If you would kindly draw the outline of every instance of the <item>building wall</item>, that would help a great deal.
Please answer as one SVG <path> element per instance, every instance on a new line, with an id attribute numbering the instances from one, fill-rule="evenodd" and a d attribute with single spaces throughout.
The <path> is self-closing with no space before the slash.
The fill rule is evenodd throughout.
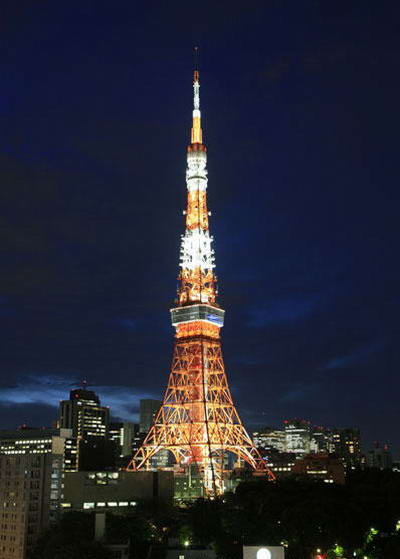
<path id="1" fill-rule="evenodd" d="M 132 443 L 136 434 L 139 430 L 139 426 L 129 422 L 114 422 L 110 423 L 109 430 L 109 438 L 115 442 L 119 453 L 119 457 L 124 457 L 132 455 Z"/>
<path id="2" fill-rule="evenodd" d="M 326 483 L 330 483 L 345 484 L 345 470 L 343 462 L 340 459 L 331 457 L 327 454 L 311 454 L 298 460 L 296 460 L 292 469 L 292 473 L 306 475 L 314 479 L 320 480 Z"/>
<path id="3" fill-rule="evenodd" d="M 61 489 L 63 456 L 50 453 L 43 454 L 0 455 L 0 501 L 2 505 L 0 512 L 0 559 L 25 559 L 27 551 L 35 542 L 51 521 L 56 520 L 59 508 L 59 500 Z"/>
<path id="4" fill-rule="evenodd" d="M 140 402 L 140 432 L 147 433 L 151 426 L 155 415 L 159 410 L 161 406 L 162 402 L 158 400 L 148 399 L 141 399 Z"/>
<path id="5" fill-rule="evenodd" d="M 154 472 L 150 471 L 117 471 L 115 472 L 66 472 L 64 478 L 64 486 L 61 504 L 62 510 L 104 510 L 123 511 L 130 507 L 135 507 L 138 501 L 157 499 L 172 502 L 174 490 L 173 481 L 173 472 L 167 471 Z"/>
<path id="6" fill-rule="evenodd" d="M 103 444 L 105 453 L 107 447 L 109 424 L 109 408 L 101 405 L 100 398 L 92 391 L 88 390 L 83 389 L 75 389 L 70 392 L 70 400 L 65 400 L 60 402 L 58 423 L 63 428 L 72 429 L 72 436 L 76 441 L 76 446 L 70 449 L 70 454 L 65 460 L 66 470 L 71 471 L 75 471 L 79 469 L 87 468 L 87 463 L 91 463 L 90 457 L 92 444 L 95 449 Z M 100 459 L 103 454 L 101 450 L 98 453 Z M 86 446 L 81 442 L 88 442 Z M 99 467 L 106 467 L 105 463 Z M 94 449 L 94 455 L 96 460 L 96 453 Z"/>
<path id="7" fill-rule="evenodd" d="M 268 450 L 271 449 L 276 450 L 280 452 L 285 452 L 286 446 L 286 436 L 285 431 L 281 430 L 265 429 L 266 430 L 255 432 L 253 434 L 253 441 L 256 447 L 262 449 Z"/>
<path id="8" fill-rule="evenodd" d="M 286 452 L 298 454 L 306 454 L 310 452 L 311 434 L 310 422 L 303 420 L 284 420 L 284 426 L 286 437 Z"/>

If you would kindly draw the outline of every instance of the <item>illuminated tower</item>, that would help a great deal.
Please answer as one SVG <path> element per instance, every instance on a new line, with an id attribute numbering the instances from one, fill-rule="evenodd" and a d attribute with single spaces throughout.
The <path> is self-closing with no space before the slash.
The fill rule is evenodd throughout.
<path id="1" fill-rule="evenodd" d="M 221 349 L 220 331 L 224 321 L 224 312 L 217 303 L 217 283 L 212 245 L 213 238 L 209 233 L 207 201 L 207 189 L 206 148 L 203 142 L 201 125 L 199 72 L 195 69 L 193 82 L 194 96 L 193 121 L 191 133 L 191 142 L 187 150 L 187 167 L 186 176 L 187 190 L 186 229 L 181 241 L 179 284 L 176 305 L 171 311 L 172 323 L 176 330 L 172 366 L 162 405 L 146 438 L 129 465 L 130 470 L 149 467 L 151 459 L 159 450 L 167 449 L 172 453 L 177 463 L 184 467 L 195 463 L 203 478 L 204 486 L 209 493 L 221 493 L 224 489 L 224 459 L 227 453 L 232 453 L 249 464 L 255 470 L 273 480 L 273 475 L 266 466 L 242 424 L 234 405 L 227 381 Z"/>

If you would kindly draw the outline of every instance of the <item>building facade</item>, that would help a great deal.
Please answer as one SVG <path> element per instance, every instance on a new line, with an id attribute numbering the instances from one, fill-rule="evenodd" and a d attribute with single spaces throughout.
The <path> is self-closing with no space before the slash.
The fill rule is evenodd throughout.
<path id="1" fill-rule="evenodd" d="M 326 453 L 319 454 L 310 454 L 301 458 L 296 460 L 292 468 L 292 474 L 305 475 L 308 477 L 328 483 L 344 484 L 345 480 L 345 470 L 343 462 L 338 458 L 333 457 Z"/>
<path id="2" fill-rule="evenodd" d="M 61 504 L 61 510 L 97 511 L 102 512 L 109 510 L 115 512 L 125 512 L 135 507 L 137 503 L 143 501 L 158 500 L 166 502 L 172 502 L 174 494 L 174 476 L 172 471 L 125 471 L 113 471 L 73 472 L 65 473 Z"/>
<path id="3" fill-rule="evenodd" d="M 22 429 L 15 431 L 0 431 L 0 559 L 25 559 L 29 550 L 49 524 L 57 520 L 61 498 L 66 441 L 70 440 L 71 430 L 53 429 Z"/>
<path id="4" fill-rule="evenodd" d="M 280 452 L 286 452 L 286 434 L 284 430 L 278 430 L 270 428 L 263 428 L 265 429 L 255 432 L 253 432 L 252 436 L 255 446 L 260 449 L 267 450 L 276 450 Z"/>
<path id="5" fill-rule="evenodd" d="M 140 406 L 139 412 L 140 416 L 139 421 L 139 425 L 140 433 L 147 433 L 150 429 L 152 425 L 154 419 L 162 404 L 161 400 L 149 399 L 141 399 L 139 404 Z"/>
<path id="6" fill-rule="evenodd" d="M 393 463 L 393 458 L 388 446 L 386 444 L 381 447 L 379 443 L 375 443 L 375 446 L 367 452 L 366 459 L 366 464 L 368 468 L 374 468 L 382 470 L 387 470 L 392 469 Z"/>
<path id="7" fill-rule="evenodd" d="M 132 445 L 135 437 L 139 429 L 139 425 L 128 422 L 113 422 L 109 424 L 109 440 L 114 441 L 119 457 L 131 456 L 132 452 Z"/>
<path id="8" fill-rule="evenodd" d="M 286 442 L 286 446 L 285 451 L 288 453 L 292 453 L 302 455 L 310 453 L 311 441 L 311 426 L 309 421 L 301 419 L 284 420 L 284 427 Z"/>
<path id="9" fill-rule="evenodd" d="M 109 427 L 109 408 L 101 405 L 99 397 L 92 391 L 82 388 L 71 390 L 69 400 L 65 400 L 60 402 L 58 423 L 60 428 L 64 428 L 71 429 L 73 438 L 77 440 L 76 447 L 76 459 L 75 463 L 70 463 L 66 462 L 66 470 L 73 471 L 90 468 L 94 462 L 106 458 L 106 463 L 111 466 L 114 458 L 114 448 L 110 446 L 108 437 Z"/>

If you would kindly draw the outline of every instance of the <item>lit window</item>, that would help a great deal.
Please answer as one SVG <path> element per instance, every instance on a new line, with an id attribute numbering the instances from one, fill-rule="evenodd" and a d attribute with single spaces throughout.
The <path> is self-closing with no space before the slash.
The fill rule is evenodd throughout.
<path id="1" fill-rule="evenodd" d="M 93 502 L 86 502 L 83 504 L 83 508 L 86 509 L 93 509 L 95 505 L 95 503 Z"/>

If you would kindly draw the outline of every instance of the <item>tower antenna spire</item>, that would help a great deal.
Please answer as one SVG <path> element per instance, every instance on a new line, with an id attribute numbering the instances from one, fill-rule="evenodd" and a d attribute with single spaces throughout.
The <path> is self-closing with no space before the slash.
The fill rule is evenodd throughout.
<path id="1" fill-rule="evenodd" d="M 197 72 L 199 71 L 199 48 L 198 46 L 194 46 L 194 71 Z"/>
<path id="2" fill-rule="evenodd" d="M 191 135 L 191 144 L 202 144 L 201 114 L 200 111 L 200 86 L 198 64 L 198 53 L 199 49 L 196 45 L 194 48 L 194 58 L 195 56 L 194 64 L 193 87 L 193 121 Z"/>

